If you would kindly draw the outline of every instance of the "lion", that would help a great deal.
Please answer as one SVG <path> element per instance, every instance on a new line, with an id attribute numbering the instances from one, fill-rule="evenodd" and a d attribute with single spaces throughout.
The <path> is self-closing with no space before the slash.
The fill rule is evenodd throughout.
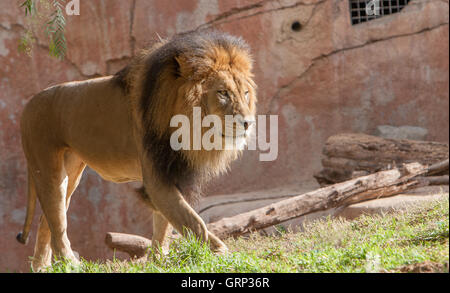
<path id="1" fill-rule="evenodd" d="M 77 187 L 86 165 L 90 167 L 106 180 L 118 183 L 139 181 L 144 184 L 139 193 L 153 211 L 153 224 L 152 247 L 165 247 L 168 232 L 173 228 L 182 234 L 192 231 L 200 240 L 207 242 L 215 253 L 223 253 L 227 251 L 226 245 L 208 230 L 204 222 L 191 206 L 204 183 L 228 170 L 231 162 L 237 159 L 242 151 L 238 148 L 223 150 L 173 150 L 170 145 L 170 137 L 175 129 L 169 125 L 172 116 L 180 114 L 190 117 L 194 107 L 200 107 L 202 117 L 213 114 L 222 118 L 226 115 L 239 115 L 243 118 L 233 125 L 233 138 L 247 141 L 255 122 L 256 102 L 256 86 L 252 70 L 253 62 L 249 46 L 242 38 L 215 31 L 196 31 L 177 35 L 169 40 L 160 40 L 148 50 L 144 50 L 133 59 L 128 66 L 114 75 L 81 81 L 64 83 L 48 88 L 34 96 L 25 106 L 21 119 L 22 144 L 27 163 L 28 180 L 26 217 L 23 231 L 17 235 L 17 240 L 25 245 L 28 238 L 37 198 L 44 212 L 41 217 L 31 266 L 34 271 L 40 271 L 51 265 L 52 257 L 66 259 L 76 264 L 80 263 L 72 250 L 67 234 L 67 212 L 72 194 Z M 229 125 L 224 124 L 221 139 L 227 138 L 224 131 Z"/>

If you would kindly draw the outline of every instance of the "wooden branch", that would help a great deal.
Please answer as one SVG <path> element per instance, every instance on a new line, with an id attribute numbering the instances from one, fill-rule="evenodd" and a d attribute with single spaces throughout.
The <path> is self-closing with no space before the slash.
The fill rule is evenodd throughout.
<path id="1" fill-rule="evenodd" d="M 105 239 L 105 242 L 109 248 L 128 253 L 131 258 L 139 258 L 145 256 L 152 242 L 148 239 L 140 236 L 120 233 L 107 232 Z"/>
<path id="2" fill-rule="evenodd" d="M 420 187 L 421 186 L 432 186 L 441 185 L 439 186 L 445 185 L 449 185 L 449 177 L 448 175 L 444 175 L 442 176 L 429 176 L 418 178 Z"/>
<path id="3" fill-rule="evenodd" d="M 428 176 L 447 172 L 448 174 L 449 170 L 449 159 L 448 159 L 441 162 L 435 164 L 429 167 L 428 170 L 427 174 Z M 447 177 L 448 179 L 448 176 Z"/>
<path id="4" fill-rule="evenodd" d="M 424 177 L 431 172 L 445 168 L 445 162 L 441 162 L 430 167 L 415 163 L 406 164 L 402 167 L 376 173 L 326 187 L 271 204 L 267 206 L 231 217 L 225 218 L 207 225 L 209 231 L 222 239 L 241 235 L 281 223 L 296 218 L 312 213 L 338 207 L 342 207 L 369 200 L 396 195 L 417 187 L 431 185 L 437 181 L 441 182 L 448 181 L 448 176 L 430 177 Z M 143 247 L 151 246 L 151 241 L 139 236 L 114 233 L 107 233 L 107 246 L 138 256 L 142 255 Z"/>
<path id="5" fill-rule="evenodd" d="M 361 176 L 363 174 L 370 174 L 395 167 L 407 163 L 418 162 L 424 165 L 431 165 L 449 158 L 449 148 L 448 144 L 435 142 L 424 141 L 402 140 L 388 139 L 362 134 L 351 134 L 340 134 L 330 137 L 325 144 L 323 151 L 324 158 L 322 160 L 323 170 L 313 175 L 321 186 L 338 183 Z M 448 175 L 448 160 L 447 162 L 447 168 L 444 168 L 444 173 L 437 168 L 436 172 L 429 175 Z"/>
<path id="6" fill-rule="evenodd" d="M 222 219 L 216 222 L 208 224 L 208 229 L 214 234 L 220 238 L 226 238 L 232 236 L 237 236 L 274 225 L 315 212 L 321 211 L 340 206 L 345 206 L 377 198 L 392 196 L 420 186 L 424 186 L 432 181 L 419 180 L 419 178 L 428 174 L 429 170 L 434 170 L 437 165 L 428 168 L 418 163 L 405 164 L 402 168 L 396 168 L 391 170 L 383 171 L 326 187 L 297 196 L 245 213 L 231 217 Z"/>

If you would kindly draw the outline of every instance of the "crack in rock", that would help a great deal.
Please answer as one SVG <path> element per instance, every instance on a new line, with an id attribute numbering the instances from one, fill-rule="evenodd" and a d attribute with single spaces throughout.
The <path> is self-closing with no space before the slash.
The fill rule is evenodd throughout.
<path id="1" fill-rule="evenodd" d="M 131 53 L 133 57 L 135 55 L 135 51 L 136 39 L 133 34 L 134 24 L 135 20 L 136 6 L 136 0 L 133 0 L 130 10 L 130 28 L 129 33 L 130 37 L 130 41 Z"/>
<path id="2" fill-rule="evenodd" d="M 274 102 L 281 97 L 283 92 L 291 88 L 300 80 L 320 61 L 342 52 L 358 49 L 377 43 L 391 40 L 399 38 L 407 37 L 424 33 L 440 28 L 444 26 L 448 26 L 449 22 L 445 22 L 431 27 L 427 27 L 415 32 L 400 34 L 384 38 L 376 39 L 372 39 L 362 44 L 343 48 L 337 49 L 327 53 L 318 56 L 313 58 L 307 68 L 292 80 L 285 85 L 280 87 L 270 100 L 269 105 L 269 114 L 272 113 L 272 109 L 274 108 Z"/>
<path id="3" fill-rule="evenodd" d="M 264 0 L 252 5 L 247 6 L 239 8 L 233 8 L 221 14 L 216 18 L 197 27 L 195 30 L 204 29 L 217 25 L 234 22 L 256 16 L 269 13 L 295 8 L 301 6 L 315 6 L 327 1 L 329 0 L 321 0 L 316 2 L 310 3 L 306 3 L 303 1 L 298 1 L 292 4 L 269 9 L 260 11 L 253 13 L 230 19 L 233 16 L 248 11 L 254 10 L 259 8 L 263 8 L 266 4 L 274 2 L 279 3 L 278 1 L 274 0 Z"/>
<path id="4" fill-rule="evenodd" d="M 234 15 L 239 14 L 243 12 L 262 7 L 268 2 L 275 1 L 273 0 L 264 0 L 257 3 L 248 5 L 243 7 L 235 7 L 225 12 L 220 14 L 217 16 L 212 20 L 201 25 L 196 29 L 199 29 L 205 26 L 210 26 L 217 22 L 221 20 L 226 19 Z"/>

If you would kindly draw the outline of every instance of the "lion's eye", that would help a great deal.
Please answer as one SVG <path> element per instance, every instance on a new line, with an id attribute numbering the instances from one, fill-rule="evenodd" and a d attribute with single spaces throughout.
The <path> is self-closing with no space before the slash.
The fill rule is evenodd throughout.
<path id="1" fill-rule="evenodd" d="M 245 98 L 248 104 L 249 100 L 249 91 L 246 91 L 245 94 Z"/>
<path id="2" fill-rule="evenodd" d="M 224 90 L 219 90 L 218 93 L 219 101 L 224 104 L 226 104 L 228 102 L 229 98 L 228 91 Z"/>
<path id="3" fill-rule="evenodd" d="M 228 92 L 225 90 L 220 90 L 219 89 L 218 94 L 225 97 L 228 97 Z"/>

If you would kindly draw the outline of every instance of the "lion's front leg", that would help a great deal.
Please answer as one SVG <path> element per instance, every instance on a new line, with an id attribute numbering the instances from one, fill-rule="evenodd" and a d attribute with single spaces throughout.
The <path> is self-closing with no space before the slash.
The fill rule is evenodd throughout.
<path id="1" fill-rule="evenodd" d="M 169 241 L 168 237 L 172 230 L 172 226 L 169 222 L 163 215 L 156 211 L 154 211 L 153 216 L 153 227 L 152 244 L 152 248 L 162 254 L 167 254 L 169 246 Z M 218 254 L 224 254 L 229 251 L 226 246 L 220 239 L 210 232 L 208 230 L 208 239 L 210 243 L 210 247 L 212 251 Z"/>
<path id="2" fill-rule="evenodd" d="M 210 232 L 208 230 L 208 235 L 210 243 L 210 246 L 211 250 L 217 254 L 224 254 L 228 252 L 228 249 L 224 242 L 223 242 L 216 236 Z"/>
<path id="3" fill-rule="evenodd" d="M 193 232 L 200 240 L 205 241 L 210 240 L 210 244 L 213 251 L 221 253 L 227 251 L 226 245 L 215 236 L 207 230 L 206 224 L 190 205 L 186 201 L 175 186 L 168 186 L 160 184 L 156 185 L 153 184 L 144 180 L 144 185 L 153 205 L 173 226 L 181 234 L 185 235 L 187 229 Z"/>

